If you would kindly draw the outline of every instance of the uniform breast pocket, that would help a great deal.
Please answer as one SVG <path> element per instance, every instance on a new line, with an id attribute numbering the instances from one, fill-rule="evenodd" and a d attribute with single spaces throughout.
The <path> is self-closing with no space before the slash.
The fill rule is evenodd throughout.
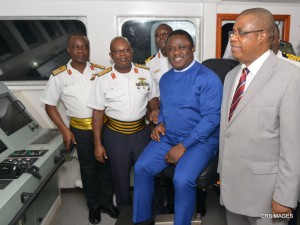
<path id="1" fill-rule="evenodd" d="M 68 95 L 73 95 L 77 92 L 79 92 L 79 86 L 75 85 L 67 85 L 63 90 L 63 94 Z"/>
<path id="2" fill-rule="evenodd" d="M 139 94 L 145 95 L 149 93 L 150 92 L 150 88 L 148 87 L 141 87 L 143 88 L 139 88 L 137 89 Z"/>
<path id="3" fill-rule="evenodd" d="M 122 97 L 124 95 L 124 91 L 121 86 L 117 85 L 115 86 L 113 86 L 109 87 L 109 88 L 106 92 L 106 98 L 111 99 L 116 99 Z"/>

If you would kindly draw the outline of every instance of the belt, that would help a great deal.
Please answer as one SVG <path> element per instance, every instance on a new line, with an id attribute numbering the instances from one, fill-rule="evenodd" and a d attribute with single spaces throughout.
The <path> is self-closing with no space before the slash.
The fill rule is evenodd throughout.
<path id="1" fill-rule="evenodd" d="M 143 117 L 140 119 L 136 121 L 129 122 L 121 121 L 114 119 L 110 117 L 106 117 L 108 118 L 107 123 L 107 127 L 112 130 L 120 133 L 127 134 L 132 134 L 142 130 L 145 126 L 146 128 L 145 117 Z"/>
<path id="2" fill-rule="evenodd" d="M 70 125 L 75 128 L 82 130 L 92 130 L 92 118 L 80 118 L 70 117 Z"/>

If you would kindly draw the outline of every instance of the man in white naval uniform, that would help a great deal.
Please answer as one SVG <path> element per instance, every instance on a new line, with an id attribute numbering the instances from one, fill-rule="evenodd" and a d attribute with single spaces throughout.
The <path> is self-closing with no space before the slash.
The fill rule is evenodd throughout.
<path id="1" fill-rule="evenodd" d="M 119 213 L 112 200 L 113 194 L 113 186 L 109 163 L 100 163 L 95 159 L 94 152 L 94 146 L 92 128 L 92 110 L 86 104 L 96 74 L 102 71 L 104 67 L 88 62 L 89 54 L 89 42 L 86 36 L 82 34 L 74 34 L 69 37 L 67 49 L 71 59 L 67 65 L 63 66 L 52 72 L 46 88 L 40 100 L 45 104 L 46 111 L 50 118 L 59 129 L 62 134 L 66 148 L 69 149 L 74 145 L 76 146 L 80 167 L 84 193 L 87 200 L 87 204 L 89 208 L 89 222 L 93 224 L 97 224 L 101 222 L 100 209 L 107 213 L 112 217 L 116 218 Z M 67 114 L 70 118 L 70 128 L 64 123 L 56 107 L 61 99 L 67 109 Z"/>
<path id="2" fill-rule="evenodd" d="M 279 50 L 280 42 L 280 37 L 279 30 L 278 26 L 275 26 L 274 37 L 272 45 L 272 49 L 275 54 L 280 58 L 293 64 L 299 67 L 300 67 L 300 58 L 299 56 L 295 56 L 290 54 L 283 53 L 283 52 Z"/>
<path id="3" fill-rule="evenodd" d="M 114 62 L 113 66 L 100 73 L 96 79 L 91 95 L 88 102 L 88 106 L 93 108 L 93 125 L 95 148 L 95 154 L 98 161 L 103 162 L 107 161 L 107 155 L 110 162 L 116 197 L 117 205 L 120 210 L 123 206 L 132 206 L 132 200 L 130 190 L 130 172 L 132 167 L 142 151 L 150 140 L 150 132 L 145 122 L 146 108 L 148 104 L 152 111 L 158 110 L 156 87 L 153 83 L 149 70 L 145 66 L 137 65 L 132 63 L 133 53 L 131 46 L 127 39 L 122 37 L 116 37 L 111 41 L 110 50 L 110 56 Z M 103 123 L 104 111 L 108 119 L 106 124 Z"/>
<path id="4" fill-rule="evenodd" d="M 152 75 L 157 87 L 158 92 L 159 94 L 159 83 L 160 79 L 165 72 L 166 72 L 173 67 L 169 64 L 165 48 L 165 44 L 166 40 L 169 35 L 173 30 L 169 25 L 165 24 L 161 24 L 156 28 L 155 33 L 155 41 L 156 45 L 159 50 L 155 55 L 153 55 L 147 59 L 146 59 L 145 63 L 147 67 L 149 67 L 151 75 Z"/>
<path id="5" fill-rule="evenodd" d="M 160 95 L 159 86 L 159 82 L 163 74 L 167 72 L 172 67 L 168 61 L 167 54 L 165 48 L 165 42 L 169 35 L 173 30 L 168 24 L 163 23 L 158 26 L 155 30 L 155 34 L 154 35 L 156 47 L 158 48 L 158 52 L 145 60 L 145 64 L 149 69 L 157 88 L 158 95 Z M 172 182 L 166 179 L 164 181 L 166 189 L 164 198 L 163 193 L 163 189 L 161 191 L 160 182 L 158 178 L 155 183 L 155 195 L 153 204 L 153 209 L 155 214 L 160 214 L 164 212 L 169 213 L 174 213 L 174 190 Z M 152 114 L 154 121 L 156 121 L 158 117 L 158 111 Z M 148 107 L 147 114 L 147 119 L 150 120 L 150 114 L 151 112 Z M 149 125 L 150 129 L 154 128 L 155 124 L 151 123 Z M 164 199 L 166 196 L 167 205 L 165 208 L 164 204 Z"/>

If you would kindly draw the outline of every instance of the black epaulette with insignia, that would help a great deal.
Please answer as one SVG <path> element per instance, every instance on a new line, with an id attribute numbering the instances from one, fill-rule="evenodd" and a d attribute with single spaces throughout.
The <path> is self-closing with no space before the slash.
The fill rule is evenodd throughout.
<path id="1" fill-rule="evenodd" d="M 151 59 L 153 59 L 154 58 L 156 54 L 155 54 L 151 56 L 145 60 L 145 63 L 147 63 L 151 61 Z"/>
<path id="2" fill-rule="evenodd" d="M 92 74 L 92 76 L 90 80 L 92 81 L 95 80 L 95 79 L 97 75 L 98 74 Z"/>
<path id="3" fill-rule="evenodd" d="M 63 66 L 62 66 L 57 69 L 53 71 L 52 70 L 52 75 L 55 76 L 64 71 L 67 70 L 67 66 L 65 65 Z"/>
<path id="4" fill-rule="evenodd" d="M 300 62 L 300 56 L 298 56 L 291 54 L 286 53 L 282 53 L 283 57 L 287 58 L 294 61 Z"/>
<path id="5" fill-rule="evenodd" d="M 105 66 L 99 65 L 100 64 L 91 63 L 91 65 L 97 68 L 102 69 L 104 70 L 105 68 Z"/>
<path id="6" fill-rule="evenodd" d="M 149 70 L 149 66 L 148 68 L 147 66 L 135 63 L 134 64 L 135 66 L 139 68 L 143 68 L 144 69 Z"/>
<path id="7" fill-rule="evenodd" d="M 112 69 L 112 67 L 110 67 L 98 73 L 97 74 L 98 78 L 99 77 L 111 71 Z"/>

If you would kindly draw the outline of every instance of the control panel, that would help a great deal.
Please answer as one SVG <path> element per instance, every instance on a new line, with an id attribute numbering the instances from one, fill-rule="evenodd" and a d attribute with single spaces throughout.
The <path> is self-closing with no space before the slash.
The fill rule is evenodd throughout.
<path id="1" fill-rule="evenodd" d="M 40 157 L 44 155 L 48 150 L 47 150 L 41 149 L 43 150 L 19 150 L 15 151 L 12 153 L 5 159 L 0 163 L 0 179 L 16 179 L 25 172 L 31 173 L 34 177 L 40 178 L 40 176 L 38 173 L 38 168 L 34 166 L 33 165 L 36 160 Z"/>
<path id="2" fill-rule="evenodd" d="M 7 88 L 3 82 L 0 82 L 0 200 L 0 224 L 23 224 L 30 225 L 42 220 L 46 215 L 59 196 L 57 171 L 64 161 L 61 151 L 65 149 L 62 136 L 57 129 L 42 128 L 29 112 L 20 100 Z M 51 188 L 51 194 L 48 193 Z"/>

